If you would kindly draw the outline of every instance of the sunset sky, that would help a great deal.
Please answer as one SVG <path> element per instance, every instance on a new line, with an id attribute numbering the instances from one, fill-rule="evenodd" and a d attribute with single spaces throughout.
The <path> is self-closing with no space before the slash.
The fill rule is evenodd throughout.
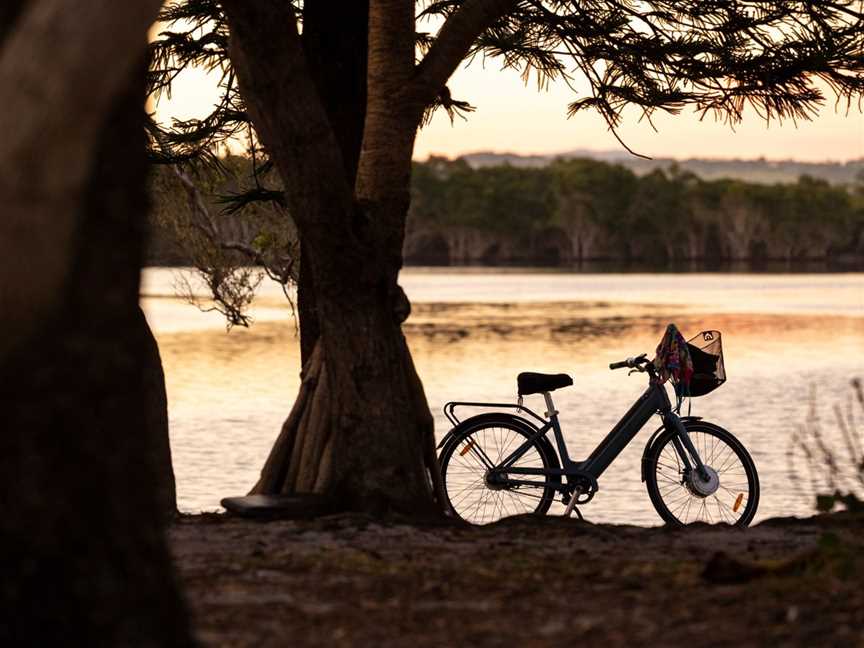
<path id="1" fill-rule="evenodd" d="M 498 61 L 488 61 L 485 67 L 479 62 L 458 71 L 449 84 L 454 98 L 468 101 L 478 109 L 464 121 L 457 118 L 453 127 L 445 114 L 440 114 L 418 136 L 414 157 L 424 159 L 433 153 L 452 157 L 476 151 L 514 152 L 523 154 L 564 152 L 579 149 L 624 151 L 596 113 L 588 112 L 568 120 L 566 114 L 567 104 L 576 97 L 561 83 L 539 93 L 533 80 L 526 86 L 515 71 L 501 70 Z M 864 157 L 864 117 L 856 104 L 847 113 L 845 103 L 836 109 L 831 96 L 817 119 L 811 122 L 772 124 L 768 126 L 753 111 L 745 116 L 745 121 L 733 130 L 709 116 L 702 121 L 692 112 L 674 116 L 657 114 L 654 122 L 660 132 L 654 132 L 649 124 L 638 121 L 639 114 L 635 111 L 626 116 L 619 133 L 626 143 L 637 152 L 653 157 L 753 158 L 844 161 Z M 160 104 L 158 112 L 161 121 L 174 116 L 184 118 L 206 114 L 216 100 L 216 88 L 203 72 L 193 71 L 185 74 L 176 85 L 172 101 Z"/>

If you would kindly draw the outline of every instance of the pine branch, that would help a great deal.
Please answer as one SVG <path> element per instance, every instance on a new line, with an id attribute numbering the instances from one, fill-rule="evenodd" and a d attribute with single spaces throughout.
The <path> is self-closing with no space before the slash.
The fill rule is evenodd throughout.
<path id="1" fill-rule="evenodd" d="M 518 0 L 466 0 L 449 16 L 417 69 L 415 84 L 422 93 L 427 104 L 432 102 L 439 94 L 449 78 L 468 54 L 479 35 L 493 26 L 495 22 L 516 6 Z M 437 3 L 439 8 L 444 9 L 444 3 Z"/>

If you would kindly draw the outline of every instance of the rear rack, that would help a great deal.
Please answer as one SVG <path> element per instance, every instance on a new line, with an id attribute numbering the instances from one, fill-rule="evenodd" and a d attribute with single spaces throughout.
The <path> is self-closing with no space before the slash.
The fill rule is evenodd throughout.
<path id="1" fill-rule="evenodd" d="M 519 403 L 495 403 L 473 402 L 465 402 L 451 401 L 444 405 L 443 410 L 445 415 L 454 427 L 461 423 L 454 410 L 458 407 L 491 408 L 502 409 L 514 409 L 518 412 L 524 412 L 541 422 L 545 424 L 547 420 L 523 405 Z"/>

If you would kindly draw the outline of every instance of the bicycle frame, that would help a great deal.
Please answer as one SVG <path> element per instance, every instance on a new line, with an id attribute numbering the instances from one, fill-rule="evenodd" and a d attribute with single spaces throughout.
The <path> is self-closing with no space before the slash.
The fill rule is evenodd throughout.
<path id="1" fill-rule="evenodd" d="M 686 469 L 694 468 L 703 475 L 703 465 L 680 418 L 672 408 L 667 392 L 663 386 L 652 380 L 648 387 L 586 459 L 582 461 L 575 461 L 570 457 L 550 392 L 542 392 L 548 409 L 544 418 L 519 404 L 506 404 L 453 402 L 445 405 L 445 413 L 452 422 L 459 423 L 453 412 L 456 406 L 495 407 L 515 408 L 526 413 L 544 424 L 497 465 L 489 459 L 478 445 L 470 449 L 490 472 L 500 474 L 499 484 L 503 486 L 517 486 L 521 485 L 542 486 L 538 482 L 518 477 L 554 475 L 562 476 L 568 481 L 559 488 L 563 493 L 581 487 L 580 479 L 589 481 L 589 499 L 597 489 L 597 480 L 652 417 L 656 413 L 660 413 L 665 428 L 679 433 L 672 441 Z M 543 468 L 519 467 L 514 465 L 538 439 L 545 437 L 552 430 L 560 461 L 561 468 Z"/>

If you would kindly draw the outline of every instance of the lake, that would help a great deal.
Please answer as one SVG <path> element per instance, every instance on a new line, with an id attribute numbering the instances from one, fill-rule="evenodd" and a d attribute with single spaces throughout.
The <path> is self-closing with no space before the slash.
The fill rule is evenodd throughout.
<path id="1" fill-rule="evenodd" d="M 835 405 L 845 409 L 851 396 L 850 378 L 864 376 L 864 274 L 596 274 L 508 269 L 409 269 L 402 272 L 401 282 L 414 307 L 405 329 L 441 437 L 449 428 L 440 408 L 449 400 L 515 401 L 515 378 L 520 371 L 565 372 L 573 376 L 575 385 L 553 393 L 572 458 L 585 458 L 645 388 L 645 377 L 607 369 L 610 362 L 654 350 L 668 322 L 675 322 L 688 338 L 705 329 L 721 330 L 728 380 L 717 391 L 692 401 L 692 412 L 729 429 L 749 448 L 759 471 L 763 493 L 757 518 L 812 514 L 812 488 L 806 474 L 790 475 L 788 453 L 793 433 L 815 413 L 827 441 L 842 451 L 843 441 L 833 418 Z M 204 313 L 174 296 L 175 269 L 146 269 L 142 289 L 144 309 L 159 342 L 166 374 L 172 445 L 180 508 L 185 511 L 216 510 L 221 497 L 246 493 L 254 482 L 299 386 L 299 341 L 287 302 L 277 286 L 263 286 L 254 310 L 255 321 L 251 329 L 227 329 L 218 313 Z M 652 422 L 600 478 L 600 492 L 582 511 L 591 521 L 659 525 L 640 477 L 641 452 L 655 426 Z M 525 404 L 542 413 L 542 397 L 531 396 Z"/>

